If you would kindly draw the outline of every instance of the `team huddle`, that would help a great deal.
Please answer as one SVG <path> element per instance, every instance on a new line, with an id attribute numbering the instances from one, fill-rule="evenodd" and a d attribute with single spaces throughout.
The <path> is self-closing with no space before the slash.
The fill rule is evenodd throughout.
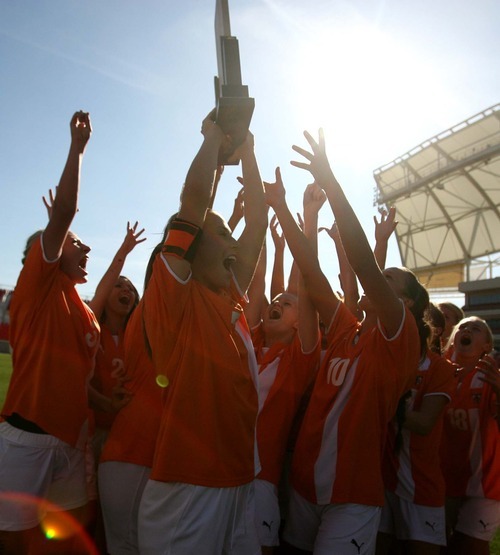
<path id="1" fill-rule="evenodd" d="M 13 371 L 0 422 L 0 554 L 83 553 L 164 555 L 353 554 L 486 554 L 500 522 L 500 376 L 488 323 L 449 304 L 434 306 L 418 278 L 407 268 L 385 268 L 387 243 L 397 224 L 393 207 L 376 219 L 374 250 L 330 166 L 321 129 L 317 139 L 305 132 L 307 148 L 292 146 L 299 159 L 291 164 L 312 176 L 314 182 L 304 189 L 303 212 L 298 223 L 290 211 L 279 167 L 271 184 L 261 180 L 251 132 L 236 148 L 209 114 L 202 122 L 203 141 L 188 170 L 176 214 L 168 216 L 162 239 L 153 250 L 146 270 L 142 296 L 122 272 L 128 254 L 145 239 L 138 223 L 127 225 L 126 236 L 88 304 L 81 299 L 74 286 L 86 282 L 89 248 L 69 229 L 77 210 L 83 154 L 92 132 L 88 113 L 78 111 L 71 120 L 71 147 L 58 187 L 44 199 L 49 224 L 29 238 L 9 311 Z M 212 208 L 221 181 L 220 152 L 241 161 L 242 187 L 228 222 Z M 339 294 L 322 271 L 317 252 L 318 231 L 328 232 L 339 263 Z M 335 222 L 330 229 L 318 229 L 318 213 L 327 201 Z M 268 229 L 274 246 L 272 281 L 266 292 Z M 285 280 L 283 266 L 285 247 L 294 256 L 290 276 Z M 62 516 L 75 523 L 73 535 L 60 533 Z M 244 229 L 236 240 L 232 233 L 241 220 Z"/>

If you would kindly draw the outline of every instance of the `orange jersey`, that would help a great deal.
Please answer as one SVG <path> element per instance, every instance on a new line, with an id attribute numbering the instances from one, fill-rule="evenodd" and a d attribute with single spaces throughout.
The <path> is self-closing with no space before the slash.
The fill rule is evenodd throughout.
<path id="1" fill-rule="evenodd" d="M 439 507 L 444 505 L 445 499 L 445 486 L 440 464 L 439 452 L 442 434 L 444 411 L 428 435 L 420 435 L 405 428 L 402 431 L 402 445 L 399 453 L 395 452 L 396 425 L 392 422 L 388 425 L 388 434 L 383 468 L 385 488 L 401 497 L 418 505 Z M 420 364 L 414 384 L 411 390 L 411 397 L 409 401 L 409 409 L 418 411 L 424 398 L 431 395 L 437 395 L 444 396 L 449 403 L 454 391 L 454 377 L 455 369 L 454 365 L 444 358 L 435 353 L 428 351 L 425 360 Z"/>
<path id="2" fill-rule="evenodd" d="M 40 239 L 32 245 L 18 280 L 10 308 L 10 341 L 13 351 L 12 356 L 13 372 L 2 413 L 3 417 L 16 413 L 39 426 L 46 432 L 73 446 L 83 447 L 89 414 L 87 388 L 94 365 L 94 360 L 99 341 L 99 326 L 92 311 L 81 299 L 71 281 L 60 269 L 60 260 L 48 263 L 44 258 Z"/>
<path id="3" fill-rule="evenodd" d="M 97 391 L 107 397 L 111 397 L 113 389 L 119 383 L 118 379 L 124 375 L 124 357 L 123 332 L 114 337 L 105 324 L 101 324 L 101 329 L 100 344 L 96 355 L 95 368 L 91 384 Z M 113 413 L 106 412 L 98 410 L 94 410 L 95 425 L 99 428 L 109 430 L 115 417 Z"/>
<path id="4" fill-rule="evenodd" d="M 164 393 L 164 405 L 151 476 L 153 480 L 188 483 L 210 487 L 231 487 L 250 482 L 256 474 L 257 454 L 255 447 L 255 427 L 258 408 L 256 363 L 250 336 L 242 310 L 238 304 L 243 298 L 218 295 L 191 278 L 182 283 L 171 271 L 165 258 L 158 255 L 154 264 L 153 275 L 144 296 L 144 322 L 157 374 L 167 376 L 169 384 Z"/>
<path id="5" fill-rule="evenodd" d="M 400 328 L 394 337 L 387 339 L 379 326 L 358 336 L 359 322 L 341 302 L 327 332 L 328 348 L 316 378 L 310 401 L 306 410 L 295 448 L 291 478 L 294 489 L 304 498 L 315 504 L 348 503 L 381 506 L 384 502 L 384 489 L 381 466 L 387 424 L 394 415 L 399 399 L 406 390 L 417 370 L 420 347 L 419 335 L 414 318 L 408 310 L 404 311 Z"/>
<path id="6" fill-rule="evenodd" d="M 290 431 L 304 394 L 314 379 L 319 361 L 320 344 L 310 353 L 303 353 L 297 333 L 290 345 L 276 344 L 268 349 L 263 348 L 264 339 L 261 325 L 252 332 L 259 368 L 259 393 L 260 409 L 257 421 L 257 441 L 262 469 L 258 478 L 269 481 L 277 486 L 280 479 Z"/>
<path id="7" fill-rule="evenodd" d="M 153 460 L 162 407 L 162 390 L 156 383 L 156 375 L 153 364 L 146 351 L 143 329 L 142 314 L 143 307 L 142 300 L 132 314 L 127 325 L 124 340 L 124 356 L 126 375 L 125 387 L 132 393 L 132 398 L 117 414 L 111 428 L 102 452 L 100 462 L 111 461 L 125 462 L 143 466 L 151 467 Z"/>
<path id="8" fill-rule="evenodd" d="M 475 370 L 462 377 L 463 371 L 458 369 L 455 381 L 455 393 L 445 415 L 441 454 L 444 474 L 446 482 L 446 495 L 452 497 L 460 497 L 465 496 L 491 499 L 500 501 L 500 434 L 495 417 L 498 410 L 496 396 L 491 387 L 481 380 L 482 372 Z"/>

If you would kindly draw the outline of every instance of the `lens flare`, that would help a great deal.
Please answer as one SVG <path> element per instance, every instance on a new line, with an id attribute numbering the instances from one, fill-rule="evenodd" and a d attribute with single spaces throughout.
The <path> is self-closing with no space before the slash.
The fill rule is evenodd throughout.
<path id="1" fill-rule="evenodd" d="M 58 554 L 66 544 L 56 546 L 59 542 L 70 541 L 77 553 L 88 555 L 98 555 L 98 551 L 82 525 L 70 514 L 48 501 L 26 494 L 14 492 L 5 492 L 0 494 L 0 499 L 3 505 L 9 507 L 9 512 L 26 521 L 31 521 L 38 518 L 42 535 L 33 546 L 33 554 L 39 554 L 52 552 L 48 545 L 52 545 Z M 48 542 L 44 547 L 43 542 Z"/>

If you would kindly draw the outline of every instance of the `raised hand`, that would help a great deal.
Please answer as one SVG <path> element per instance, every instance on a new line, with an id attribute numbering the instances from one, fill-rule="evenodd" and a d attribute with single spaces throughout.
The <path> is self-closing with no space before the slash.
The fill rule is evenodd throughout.
<path id="1" fill-rule="evenodd" d="M 478 362 L 476 368 L 482 372 L 482 376 L 479 376 L 479 379 L 489 384 L 495 393 L 497 397 L 497 402 L 500 402 L 500 372 L 498 368 L 497 364 L 494 358 L 490 355 L 484 355 Z"/>
<path id="2" fill-rule="evenodd" d="M 276 181 L 273 183 L 264 182 L 265 192 L 266 203 L 274 209 L 278 206 L 286 203 L 285 199 L 286 193 L 282 180 L 280 169 L 278 166 L 275 171 L 275 177 Z"/>
<path id="3" fill-rule="evenodd" d="M 317 183 L 312 183 L 307 186 L 304 192 L 303 201 L 304 212 L 307 210 L 313 213 L 317 214 L 325 202 L 326 200 L 326 194 Z"/>
<path id="4" fill-rule="evenodd" d="M 127 232 L 121 247 L 123 254 L 129 254 L 136 246 L 138 244 L 146 241 L 146 238 L 139 238 L 145 232 L 144 228 L 137 232 L 138 223 L 136 220 L 135 225 L 131 226 L 130 222 L 127 222 Z"/>
<path id="5" fill-rule="evenodd" d="M 73 116 L 70 123 L 70 127 L 72 144 L 79 152 L 83 153 L 90 137 L 92 132 L 90 117 L 88 112 L 78 111 Z"/>
<path id="6" fill-rule="evenodd" d="M 42 196 L 42 200 L 44 205 L 46 208 L 48 215 L 49 220 L 50 220 L 54 203 L 54 199 L 55 197 L 52 189 L 49 189 L 49 195 L 48 201 L 45 196 Z M 57 195 L 57 185 L 55 189 Z"/>
<path id="7" fill-rule="evenodd" d="M 232 148 L 232 143 L 231 138 L 227 135 L 225 135 L 221 128 L 215 122 L 215 114 L 216 110 L 214 109 L 202 120 L 201 132 L 206 140 L 210 140 L 219 141 L 220 145 L 220 150 L 223 152 L 229 152 Z"/>
<path id="8" fill-rule="evenodd" d="M 378 242 L 383 241 L 387 242 L 389 238 L 397 227 L 398 223 L 396 219 L 396 207 L 391 207 L 388 213 L 386 210 L 382 210 L 380 214 L 380 222 L 378 221 L 376 216 L 374 216 L 375 230 L 375 240 Z"/>
<path id="9" fill-rule="evenodd" d="M 283 233 L 280 234 L 278 231 L 279 223 L 276 214 L 274 214 L 271 220 L 269 227 L 271 232 L 271 236 L 275 247 L 275 250 L 284 251 L 286 242 Z"/>
<path id="10" fill-rule="evenodd" d="M 304 135 L 310 146 L 312 153 L 296 145 L 291 148 L 310 162 L 308 163 L 296 161 L 291 161 L 292 165 L 299 168 L 304 169 L 310 172 L 321 187 L 323 187 L 324 182 L 331 179 L 333 175 L 326 153 L 323 129 L 319 129 L 319 136 L 317 142 L 308 131 L 304 131 Z"/>
<path id="11" fill-rule="evenodd" d="M 233 211 L 231 215 L 228 220 L 228 225 L 233 232 L 239 222 L 243 219 L 244 215 L 244 187 L 238 193 L 235 199 L 234 204 Z M 243 185 L 243 178 L 237 177 L 238 181 Z"/>
<path id="12" fill-rule="evenodd" d="M 333 241 L 337 241 L 340 240 L 340 235 L 337 226 L 336 222 L 334 222 L 331 227 L 331 228 L 324 227 L 320 227 L 317 232 L 326 231 L 327 233 Z"/>

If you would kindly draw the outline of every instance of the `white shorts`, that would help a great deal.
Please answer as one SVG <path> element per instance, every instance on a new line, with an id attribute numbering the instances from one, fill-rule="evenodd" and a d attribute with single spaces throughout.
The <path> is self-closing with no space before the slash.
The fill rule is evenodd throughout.
<path id="1" fill-rule="evenodd" d="M 191 555 L 198 553 L 237 555 L 261 555 L 261 549 L 255 528 L 254 483 L 229 488 L 212 488 L 180 483 L 168 483 L 149 480 L 143 493 L 139 511 L 139 545 L 141 555 Z"/>
<path id="2" fill-rule="evenodd" d="M 489 542 L 494 538 L 497 529 L 500 525 L 500 501 L 482 498 L 466 498 L 460 504 L 458 510 L 458 518 L 454 528 L 455 530 L 471 537 Z"/>
<path id="3" fill-rule="evenodd" d="M 375 555 L 376 540 L 380 518 L 381 507 L 353 504 L 337 504 L 319 505 L 308 502 L 292 488 L 288 515 L 283 536 L 286 541 L 297 548 L 307 551 L 314 551 L 314 555 L 328 555 L 354 552 L 360 555 Z"/>
<path id="4" fill-rule="evenodd" d="M 85 462 L 85 453 L 48 434 L 35 434 L 18 429 L 3 421 L 0 425 L 0 530 L 15 531 L 30 529 L 38 525 L 48 511 L 70 510 L 84 506 L 87 502 Z M 49 502 L 53 506 L 48 506 L 43 502 Z"/>
<path id="5" fill-rule="evenodd" d="M 150 474 L 150 468 L 129 463 L 112 461 L 99 464 L 98 471 L 98 478 L 100 499 L 105 529 L 108 553 L 112 555 L 139 554 L 137 529 L 138 513 L 142 494 Z"/>
<path id="6" fill-rule="evenodd" d="M 261 546 L 279 546 L 280 512 L 278 497 L 278 490 L 276 486 L 268 481 L 255 479 L 255 524 Z"/>
<path id="7" fill-rule="evenodd" d="M 393 535 L 400 540 L 409 540 L 426 542 L 435 545 L 446 546 L 445 508 L 443 507 L 433 507 L 418 505 L 396 495 L 393 492 L 385 491 L 385 504 L 382 510 L 381 519 L 379 527 L 379 531 L 384 533 Z"/>

